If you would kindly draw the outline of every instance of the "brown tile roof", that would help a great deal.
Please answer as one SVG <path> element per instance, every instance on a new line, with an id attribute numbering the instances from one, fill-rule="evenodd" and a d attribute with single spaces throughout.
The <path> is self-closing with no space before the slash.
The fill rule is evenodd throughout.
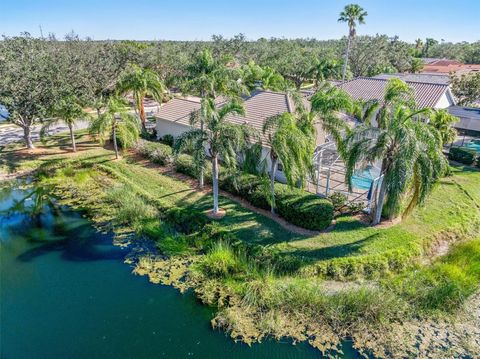
<path id="1" fill-rule="evenodd" d="M 360 77 L 338 85 L 338 86 L 346 91 L 355 99 L 373 100 L 372 99 L 382 100 L 388 80 L 375 78 Z M 441 97 L 448 89 L 448 85 L 444 84 L 437 84 L 422 82 L 405 81 L 406 83 L 414 89 L 414 96 L 418 108 L 435 107 Z"/>
<path id="2" fill-rule="evenodd" d="M 266 140 L 262 133 L 263 125 L 267 118 L 281 113 L 293 111 L 293 106 L 288 96 L 284 93 L 268 91 L 256 91 L 244 100 L 245 116 L 230 115 L 228 119 L 230 122 L 238 124 L 248 124 L 255 128 L 261 136 L 262 140 Z M 200 109 L 200 98 L 196 97 L 180 98 L 173 99 L 161 106 L 159 110 L 153 115 L 157 118 L 189 126 L 190 113 Z M 219 100 L 220 103 L 225 100 Z"/>

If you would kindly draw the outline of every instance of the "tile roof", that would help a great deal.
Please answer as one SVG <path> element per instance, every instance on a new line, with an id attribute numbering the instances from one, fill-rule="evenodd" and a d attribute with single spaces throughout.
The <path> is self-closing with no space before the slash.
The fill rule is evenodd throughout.
<path id="1" fill-rule="evenodd" d="M 388 81 L 384 79 L 363 77 L 359 77 L 339 85 L 338 86 L 346 91 L 355 99 L 373 100 L 372 99 L 382 100 L 384 95 L 386 85 Z M 437 84 L 422 82 L 406 81 L 406 83 L 414 89 L 414 96 L 418 108 L 435 107 L 441 97 L 448 89 L 448 85 L 444 84 Z"/>
<path id="2" fill-rule="evenodd" d="M 379 79 L 388 79 L 396 77 L 402 79 L 403 81 L 422 82 L 438 84 L 448 84 L 450 79 L 448 74 L 432 73 L 395 73 L 391 74 L 380 74 L 372 77 Z"/>
<path id="3" fill-rule="evenodd" d="M 452 106 L 447 108 L 448 112 L 456 117 L 460 118 L 460 121 L 454 124 L 454 127 L 461 129 L 467 130 L 480 131 L 480 108 L 467 107 L 459 106 Z"/>
<path id="4" fill-rule="evenodd" d="M 231 115 L 227 118 L 230 122 L 238 124 L 248 124 L 255 128 L 261 134 L 264 122 L 270 117 L 281 113 L 293 111 L 293 106 L 288 96 L 284 93 L 268 91 L 256 91 L 246 98 L 243 104 L 245 109 L 245 116 Z M 173 99 L 161 106 L 159 110 L 153 115 L 157 118 L 189 126 L 189 121 L 191 113 L 200 109 L 200 98 L 196 97 L 190 97 L 186 98 L 180 97 Z M 225 100 L 219 100 L 220 104 Z M 263 141 L 265 137 L 261 135 Z"/>

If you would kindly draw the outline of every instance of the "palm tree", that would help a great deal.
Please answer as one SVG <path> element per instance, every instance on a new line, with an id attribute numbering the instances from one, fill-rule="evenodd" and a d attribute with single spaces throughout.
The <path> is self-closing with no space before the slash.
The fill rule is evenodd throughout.
<path id="1" fill-rule="evenodd" d="M 184 86 L 184 92 L 200 96 L 202 100 L 211 99 L 215 99 L 219 94 L 230 98 L 236 98 L 243 94 L 247 93 L 246 87 L 238 81 L 240 74 L 235 69 L 228 67 L 230 57 L 225 57 L 215 58 L 210 49 L 205 49 L 196 56 L 194 60 L 187 68 L 188 75 L 187 80 Z M 196 164 L 199 170 L 199 188 L 203 188 L 204 184 L 205 157 L 197 150 L 198 155 L 196 159 Z M 204 116 L 199 116 L 200 130 L 204 131 Z"/>
<path id="2" fill-rule="evenodd" d="M 343 65 L 342 78 L 342 82 L 345 81 L 346 71 L 348 62 L 348 58 L 352 39 L 356 36 L 356 28 L 357 24 L 365 24 L 365 18 L 368 14 L 362 7 L 357 4 L 351 4 L 345 6 L 344 10 L 340 14 L 340 18 L 339 16 L 338 22 L 343 22 L 347 23 L 349 28 L 349 32 L 344 64 Z"/>
<path id="3" fill-rule="evenodd" d="M 165 92 L 167 91 L 166 87 L 156 72 L 149 69 L 144 69 L 136 65 L 132 65 L 128 71 L 124 73 L 117 86 L 118 93 L 122 95 L 131 92 L 133 95 L 136 110 L 138 111 L 139 116 L 142 126 L 143 131 L 146 131 L 146 117 L 144 105 L 144 100 L 146 96 L 152 96 L 157 102 L 161 103 Z"/>
<path id="4" fill-rule="evenodd" d="M 320 123 L 324 132 L 331 135 L 335 142 L 340 153 L 342 152 L 342 139 L 345 133 L 348 129 L 347 123 L 340 117 L 340 113 L 353 113 L 353 100 L 348 93 L 338 87 L 325 82 L 310 99 L 311 105 L 311 110 L 315 115 L 315 117 Z"/>
<path id="5" fill-rule="evenodd" d="M 440 134 L 442 142 L 442 146 L 454 141 L 457 135 L 456 130 L 451 126 L 460 120 L 458 118 L 450 114 L 447 110 L 443 109 L 438 110 L 434 110 L 431 115 L 429 119 L 429 124 L 435 128 Z"/>
<path id="6" fill-rule="evenodd" d="M 196 152 L 205 152 L 206 147 L 212 163 L 213 201 L 212 215 L 219 214 L 218 197 L 219 190 L 218 185 L 219 168 L 218 163 L 220 155 L 227 168 L 235 169 L 237 162 L 237 154 L 244 148 L 251 133 L 251 129 L 245 126 L 236 125 L 227 121 L 227 117 L 231 115 L 245 115 L 244 109 L 242 104 L 236 101 L 230 101 L 220 107 L 216 103 L 214 98 L 203 98 L 200 111 L 193 113 L 191 119 L 192 126 L 202 121 L 206 129 L 196 128 L 184 133 L 175 140 L 175 153 L 179 153 L 184 148 L 195 142 Z"/>
<path id="7" fill-rule="evenodd" d="M 419 38 L 418 37 L 415 41 L 415 49 L 417 50 L 421 50 L 419 49 L 423 48 L 423 40 Z"/>
<path id="8" fill-rule="evenodd" d="M 412 108 L 416 107 L 415 102 L 413 89 L 404 82 L 398 78 L 391 78 L 388 82 L 385 88 L 385 93 L 382 101 L 376 100 L 363 101 L 361 100 L 356 102 L 357 109 L 354 112 L 359 115 L 358 119 L 362 122 L 375 125 L 382 127 L 389 115 L 396 107 L 401 106 Z"/>
<path id="9" fill-rule="evenodd" d="M 341 66 L 336 60 L 324 59 L 320 59 L 315 62 L 310 71 L 312 76 L 315 80 L 315 86 L 317 86 L 324 81 L 338 78 L 340 76 Z"/>
<path id="10" fill-rule="evenodd" d="M 348 133 L 345 142 L 344 160 L 346 165 L 346 179 L 351 190 L 352 176 L 357 167 L 377 162 L 381 162 L 380 175 L 384 177 L 380 182 L 381 184 L 374 216 L 373 224 L 377 224 L 381 221 L 382 210 L 386 202 L 387 217 L 392 218 L 398 211 L 402 197 L 411 185 L 413 188 L 413 194 L 405 213 L 411 210 L 416 204 L 424 201 L 432 185 L 444 171 L 445 165 L 445 159 L 441 151 L 441 139 L 437 130 L 419 119 L 429 113 L 425 109 L 415 110 L 403 104 L 393 102 L 388 111 L 384 111 L 378 126 L 368 121 L 358 126 Z"/>
<path id="11" fill-rule="evenodd" d="M 115 155 L 117 160 L 119 157 L 117 139 L 119 139 L 123 148 L 128 148 L 135 144 L 139 136 L 139 124 L 136 117 L 128 113 L 128 104 L 119 98 L 112 97 L 107 100 L 105 111 L 97 117 L 93 119 L 90 124 L 89 131 L 92 135 L 97 136 L 102 144 L 109 139 L 113 140 Z"/>
<path id="12" fill-rule="evenodd" d="M 409 71 L 412 73 L 417 73 L 421 71 L 423 69 L 424 65 L 422 59 L 418 58 L 412 58 L 410 63 L 410 67 Z"/>
<path id="13" fill-rule="evenodd" d="M 40 137 L 43 139 L 48 133 L 51 127 L 59 122 L 63 122 L 67 125 L 69 129 L 73 152 L 76 152 L 76 145 L 75 136 L 73 130 L 74 125 L 76 121 L 81 117 L 87 116 L 75 97 L 70 95 L 60 99 L 53 109 L 54 117 L 43 122 L 40 132 Z"/>
<path id="14" fill-rule="evenodd" d="M 315 142 L 315 131 L 310 118 L 306 112 L 301 111 L 295 114 L 287 112 L 268 118 L 264 124 L 262 130 L 267 139 L 267 144 L 269 148 L 269 154 L 271 162 L 270 177 L 270 202 L 272 215 L 275 213 L 275 180 L 279 161 L 283 167 L 283 171 L 287 180 L 287 184 L 292 187 L 303 181 L 312 169 L 312 158 Z"/>

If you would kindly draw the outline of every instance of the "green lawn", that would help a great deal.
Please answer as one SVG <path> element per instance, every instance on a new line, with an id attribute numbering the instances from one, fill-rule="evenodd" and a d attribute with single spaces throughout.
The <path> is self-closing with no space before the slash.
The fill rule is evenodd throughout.
<path id="1" fill-rule="evenodd" d="M 268 245 L 268 250 L 281 256 L 301 260 L 299 267 L 304 267 L 315 274 L 324 274 L 341 278 L 391 270 L 400 269 L 419 256 L 435 241 L 443 239 L 451 240 L 465 238 L 478 232 L 480 225 L 480 209 L 475 202 L 480 203 L 480 171 L 459 167 L 454 169 L 453 176 L 443 178 L 436 187 L 424 206 L 415 210 L 413 214 L 401 223 L 387 228 L 372 228 L 350 217 L 340 217 L 333 231 L 312 237 L 301 236 L 287 231 L 271 219 L 252 212 L 226 198 L 221 198 L 221 207 L 227 209 L 227 216 L 218 222 L 229 232 L 245 243 Z M 211 196 L 197 192 L 184 183 L 175 179 L 159 173 L 158 169 L 146 167 L 135 162 L 133 158 L 126 157 L 118 161 L 114 161 L 111 151 L 98 147 L 84 136 L 78 136 L 80 152 L 72 157 L 68 151 L 68 136 L 59 134 L 48 146 L 49 153 L 42 155 L 28 154 L 15 148 L 7 150 L 0 155 L 0 162 L 4 170 L 11 171 L 33 168 L 48 163 L 66 166 L 70 163 L 76 163 L 77 167 L 83 168 L 94 167 L 106 173 L 118 183 L 128 185 L 131 190 L 162 208 L 176 207 L 208 210 L 213 202 Z"/>

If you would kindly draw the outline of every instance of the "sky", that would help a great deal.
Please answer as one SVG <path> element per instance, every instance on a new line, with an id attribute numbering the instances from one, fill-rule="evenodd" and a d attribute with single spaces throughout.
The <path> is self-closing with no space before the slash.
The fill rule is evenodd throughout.
<path id="1" fill-rule="evenodd" d="M 88 36 L 96 40 L 111 39 L 156 40 L 209 40 L 212 34 L 221 34 L 227 38 L 242 32 L 252 41 L 261 37 L 334 39 L 347 35 L 346 24 L 337 23 L 338 15 L 349 0 L 130 0 L 63 0 L 0 0 L 0 34 L 10 36 L 26 31 L 35 36 L 40 36 L 40 26 L 45 34 L 54 33 L 59 39 L 72 30 L 82 37 Z M 368 13 L 366 24 L 359 27 L 356 33 L 372 35 L 378 34 L 397 35 L 403 40 L 412 42 L 417 38 L 432 37 L 436 39 L 455 42 L 480 40 L 480 0 L 352 0 L 364 8 Z"/>

